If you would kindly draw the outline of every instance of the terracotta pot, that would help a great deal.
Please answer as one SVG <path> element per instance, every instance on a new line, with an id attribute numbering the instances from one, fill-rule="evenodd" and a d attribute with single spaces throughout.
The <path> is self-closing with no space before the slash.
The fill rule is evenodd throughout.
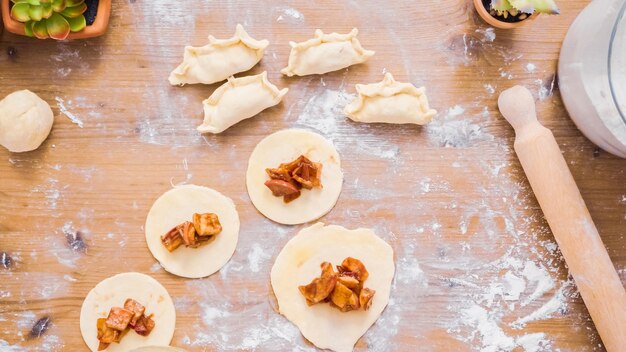
<path id="1" fill-rule="evenodd" d="M 111 0 L 99 0 L 98 5 L 97 14 L 94 22 L 79 32 L 71 32 L 66 39 L 70 40 L 73 39 L 81 39 L 95 37 L 99 36 L 105 33 L 108 25 L 111 9 Z M 10 0 L 1 0 L 0 7 L 5 29 L 9 32 L 19 35 L 25 35 L 24 24 L 13 19 L 10 14 Z"/>
<path id="2" fill-rule="evenodd" d="M 496 28 L 505 29 L 511 29 L 523 26 L 536 18 L 539 14 L 535 12 L 525 19 L 521 21 L 515 22 L 507 22 L 501 21 L 494 17 L 489 13 L 489 10 L 484 7 L 481 0 L 474 0 L 474 6 L 476 10 L 482 19 L 490 25 Z"/>

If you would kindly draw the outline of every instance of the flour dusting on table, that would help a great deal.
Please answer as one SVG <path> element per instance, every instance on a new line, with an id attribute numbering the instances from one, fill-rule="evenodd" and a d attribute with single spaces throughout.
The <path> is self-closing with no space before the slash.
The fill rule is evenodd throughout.
<path id="1" fill-rule="evenodd" d="M 84 124 L 82 120 L 73 113 L 69 111 L 65 104 L 65 100 L 59 97 L 55 97 L 56 102 L 59 109 L 61 113 L 67 117 L 70 121 L 78 126 L 78 127 L 83 128 Z M 67 103 L 69 104 L 72 102 L 70 101 Z"/>

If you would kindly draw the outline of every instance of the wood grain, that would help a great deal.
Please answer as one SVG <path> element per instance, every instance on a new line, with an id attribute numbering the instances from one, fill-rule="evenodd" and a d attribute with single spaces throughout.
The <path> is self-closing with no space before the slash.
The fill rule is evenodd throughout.
<path id="1" fill-rule="evenodd" d="M 513 131 L 496 110 L 497 92 L 516 84 L 527 85 L 536 96 L 539 120 L 554 133 L 623 283 L 626 279 L 626 162 L 602 151 L 585 139 L 567 116 L 554 81 L 560 45 L 569 25 L 588 1 L 562 1 L 560 17 L 541 16 L 531 25 L 513 32 L 495 30 L 494 42 L 485 37 L 487 27 L 477 18 L 470 1 L 318 2 L 229 1 L 183 2 L 129 0 L 114 2 L 109 31 L 101 38 L 71 42 L 39 41 L 3 33 L 0 45 L 0 96 L 27 87 L 52 105 L 56 121 L 49 139 L 36 151 L 17 155 L 0 149 L 0 249 L 14 259 L 11 268 L 0 267 L 0 349 L 10 345 L 36 351 L 86 351 L 77 325 L 81 301 L 96 283 L 118 272 L 137 271 L 152 275 L 166 287 L 177 304 L 177 329 L 172 344 L 194 351 L 243 350 L 288 350 L 312 347 L 277 312 L 269 281 L 269 269 L 280 249 L 302 226 L 280 226 L 262 217 L 250 203 L 245 187 L 245 168 L 250 152 L 261 138 L 279 129 L 296 126 L 317 130 L 333 141 L 342 157 L 345 181 L 339 203 L 322 221 L 350 227 L 371 227 L 395 248 L 397 271 L 391 304 L 376 325 L 357 343 L 357 350 L 388 351 L 411 350 L 482 350 L 489 342 L 472 326 L 462 324 L 463 313 L 509 270 L 500 265 L 509 258 L 544 266 L 556 286 L 524 307 L 498 299 L 496 304 L 483 304 L 507 337 L 544 332 L 545 350 L 597 351 L 604 350 L 580 298 L 567 284 L 567 271 L 560 255 L 552 246 L 553 238 L 512 149 Z M 179 181 L 212 187 L 235 200 L 242 222 L 239 246 L 230 263 L 219 273 L 203 280 L 187 280 L 172 276 L 157 267 L 144 242 L 143 223 L 153 200 Z M 170 87 L 166 76 L 180 62 L 185 44 L 204 45 L 208 34 L 228 38 L 240 22 L 255 37 L 271 40 L 264 60 L 249 73 L 268 71 L 269 79 L 278 86 L 291 88 L 283 103 L 216 136 L 199 136 L 194 130 L 202 118 L 201 103 L 218 85 Z M 429 127 L 417 127 L 353 124 L 339 110 L 354 91 L 354 84 L 381 81 L 383 69 L 392 72 L 397 80 L 426 86 L 431 105 L 440 113 Z M 344 32 L 358 26 L 362 45 L 377 52 L 368 63 L 323 76 L 285 78 L 278 73 L 287 61 L 290 40 L 301 41 L 311 37 L 315 28 Z M 565 292 L 564 304 L 549 316 L 515 329 L 509 324 L 547 304 L 559 292 Z M 71 251 L 63 229 L 81 232 L 87 246 L 85 253 Z M 40 338 L 27 336 L 34 322 L 50 316 L 50 326 Z M 85 123 L 82 128 L 70 122 L 55 98 Z M 553 94 L 540 101 L 538 91 L 542 85 Z M 534 288 L 529 286 L 519 301 L 530 296 Z M 533 73 L 526 70 L 528 62 L 537 66 Z"/>

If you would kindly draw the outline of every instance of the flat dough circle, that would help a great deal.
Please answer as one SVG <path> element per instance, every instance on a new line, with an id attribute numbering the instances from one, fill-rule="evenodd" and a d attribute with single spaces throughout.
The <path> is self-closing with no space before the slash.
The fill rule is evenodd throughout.
<path id="1" fill-rule="evenodd" d="M 319 348 L 337 351 L 351 351 L 358 340 L 379 317 L 389 301 L 390 290 L 395 268 L 393 258 L 393 250 L 390 245 L 375 235 L 372 230 L 361 228 L 352 231 L 337 225 L 324 226 L 321 222 L 302 230 L 286 244 L 277 257 L 271 272 L 271 284 L 279 305 L 279 311 L 299 328 L 303 336 Z M 348 256 L 361 260 L 369 272 L 369 276 L 364 286 L 376 290 L 370 309 L 366 311 L 362 310 L 343 312 L 324 303 L 308 306 L 297 287 L 308 284 L 321 273 L 320 264 L 326 260 L 337 266 Z"/>
<path id="2" fill-rule="evenodd" d="M 229 198 L 210 188 L 193 185 L 183 185 L 167 191 L 156 200 L 148 214 L 145 226 L 146 241 L 151 252 L 165 270 L 175 275 L 188 278 L 199 278 L 208 276 L 216 272 L 226 264 L 234 253 L 238 240 L 240 221 L 234 202 Z M 185 221 L 191 221 L 194 213 L 206 213 L 208 212 L 217 214 L 223 230 L 209 243 L 197 248 L 190 248 L 182 246 L 170 253 L 161 242 L 160 237 L 179 224 Z"/>
<path id="3" fill-rule="evenodd" d="M 176 314 L 172 300 L 167 291 L 159 282 L 147 275 L 135 272 L 128 272 L 115 275 L 100 282 L 88 293 L 81 307 L 80 320 L 80 328 L 83 339 L 91 351 L 98 351 L 98 345 L 96 323 L 98 318 L 106 318 L 111 307 L 123 307 L 125 300 L 131 297 L 146 307 L 146 314 L 154 314 L 155 327 L 148 336 L 141 336 L 130 330 L 123 338 L 120 343 L 113 343 L 104 351 L 113 352 L 124 352 L 138 347 L 156 345 L 169 346 L 174 333 L 176 321 Z"/>
<path id="4" fill-rule="evenodd" d="M 247 189 L 252 202 L 259 212 L 268 218 L 276 222 L 290 225 L 304 223 L 315 220 L 329 212 L 334 206 L 337 201 L 341 191 L 343 180 L 339 155 L 331 142 L 319 134 L 299 129 L 286 129 L 272 134 L 260 141 L 252 153 L 249 160 L 246 178 Z M 293 161 L 302 154 L 312 161 L 322 163 L 321 187 L 310 190 L 303 189 L 300 197 L 288 204 L 284 203 L 283 198 L 273 196 L 271 192 L 264 184 L 269 178 L 265 171 L 267 167 L 274 168 L 280 164 Z"/>

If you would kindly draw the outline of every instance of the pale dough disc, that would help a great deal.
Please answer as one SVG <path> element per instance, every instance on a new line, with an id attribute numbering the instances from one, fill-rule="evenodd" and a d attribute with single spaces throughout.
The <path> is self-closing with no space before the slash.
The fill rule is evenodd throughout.
<path id="1" fill-rule="evenodd" d="M 151 252 L 165 270 L 175 275 L 190 278 L 199 278 L 208 276 L 216 272 L 226 264 L 234 253 L 238 240 L 240 221 L 234 202 L 229 198 L 210 188 L 193 185 L 183 185 L 167 191 L 156 200 L 148 214 L 145 226 L 146 241 Z M 186 221 L 192 221 L 193 213 L 206 213 L 208 212 L 217 214 L 223 230 L 209 243 L 197 248 L 190 248 L 182 246 L 170 253 L 161 242 L 161 237 L 174 227 Z"/>
<path id="2" fill-rule="evenodd" d="M 393 258 L 393 249 L 371 230 L 362 228 L 351 230 L 335 225 L 324 226 L 321 222 L 302 230 L 286 244 L 277 257 L 271 272 L 271 284 L 279 305 L 279 311 L 299 328 L 303 336 L 321 349 L 329 349 L 340 352 L 351 351 L 358 340 L 379 317 L 389 301 L 391 284 L 395 269 Z M 308 306 L 297 287 L 309 283 L 321 273 L 320 264 L 325 261 L 331 262 L 334 266 L 340 264 L 347 257 L 353 257 L 362 261 L 369 273 L 369 277 L 365 282 L 365 286 L 376 291 L 369 311 L 357 310 L 344 313 L 326 303 Z"/>
<path id="3" fill-rule="evenodd" d="M 259 212 L 268 218 L 276 222 L 290 225 L 304 223 L 315 220 L 329 212 L 334 206 L 338 199 L 343 184 L 343 173 L 341 169 L 339 155 L 331 142 L 320 135 L 309 131 L 298 129 L 286 129 L 272 134 L 260 141 L 252 153 L 249 160 L 246 178 L 247 189 L 252 202 Z M 321 188 L 314 188 L 310 190 L 303 189 L 299 198 L 289 203 L 284 203 L 283 198 L 273 196 L 271 192 L 264 184 L 269 178 L 264 169 L 278 167 L 279 164 L 294 161 L 299 155 L 304 155 L 312 161 L 322 163 Z"/>
<path id="4" fill-rule="evenodd" d="M 91 351 L 98 351 L 98 346 L 96 322 L 98 318 L 106 318 L 112 307 L 123 307 L 125 300 L 129 298 L 134 299 L 146 307 L 146 314 L 154 314 L 152 318 L 155 322 L 155 327 L 148 336 L 142 336 L 130 330 L 122 339 L 120 343 L 113 343 L 104 351 L 113 352 L 124 352 L 142 346 L 168 346 L 173 336 L 176 322 L 176 314 L 172 300 L 167 291 L 159 282 L 147 275 L 134 272 L 128 272 L 115 275 L 100 282 L 88 293 L 81 307 L 80 320 L 80 328 L 83 339 Z"/>
<path id="5" fill-rule="evenodd" d="M 186 352 L 186 350 L 180 348 L 165 346 L 145 346 L 147 347 L 142 347 L 134 349 L 128 352 Z"/>

